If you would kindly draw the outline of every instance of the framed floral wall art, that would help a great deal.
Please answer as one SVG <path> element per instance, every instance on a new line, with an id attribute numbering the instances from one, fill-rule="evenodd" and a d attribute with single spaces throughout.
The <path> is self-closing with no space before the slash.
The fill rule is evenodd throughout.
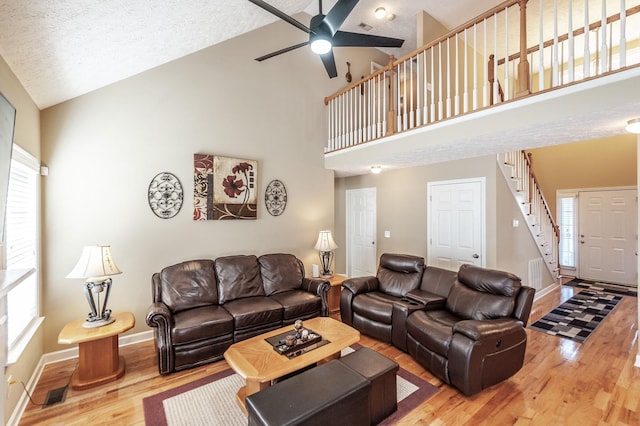
<path id="1" fill-rule="evenodd" d="M 204 154 L 194 154 L 194 211 L 193 216 L 195 220 L 257 219 L 257 161 Z"/>

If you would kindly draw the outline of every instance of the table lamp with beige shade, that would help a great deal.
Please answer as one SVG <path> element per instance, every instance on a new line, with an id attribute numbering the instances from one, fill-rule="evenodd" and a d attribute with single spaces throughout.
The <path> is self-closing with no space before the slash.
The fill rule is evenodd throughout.
<path id="1" fill-rule="evenodd" d="M 115 321 L 111 316 L 111 309 L 107 309 L 107 304 L 110 292 L 112 280 L 109 276 L 120 274 L 121 272 L 116 265 L 111 255 L 110 246 L 104 246 L 96 245 L 94 246 L 85 246 L 79 260 L 73 269 L 66 277 L 69 279 L 86 279 L 84 294 L 90 306 L 91 311 L 87 316 L 83 328 L 90 328 L 100 327 L 111 323 Z M 100 294 L 104 292 L 104 299 L 101 306 L 100 299 Z"/>

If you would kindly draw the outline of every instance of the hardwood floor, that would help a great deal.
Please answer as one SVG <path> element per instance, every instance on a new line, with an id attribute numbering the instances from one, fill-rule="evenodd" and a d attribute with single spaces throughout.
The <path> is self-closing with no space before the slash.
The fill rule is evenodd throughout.
<path id="1" fill-rule="evenodd" d="M 640 424 L 640 369 L 634 366 L 638 345 L 638 319 L 637 298 L 625 297 L 617 307 L 583 345 L 528 329 L 528 344 L 524 368 L 512 378 L 472 397 L 466 397 L 437 379 L 412 360 L 410 356 L 387 344 L 362 336 L 360 343 L 370 347 L 395 360 L 404 368 L 441 388 L 439 392 L 405 417 L 399 424 L 472 425 L 635 425 Z M 87 424 L 144 425 L 142 402 L 143 398 L 228 368 L 225 361 L 166 376 L 158 375 L 153 344 L 149 341 L 121 348 L 120 352 L 126 359 L 127 371 L 124 377 L 112 383 L 81 391 L 69 389 L 64 402 L 45 409 L 30 403 L 19 425 L 82 425 Z M 35 402 L 43 402 L 48 390 L 63 386 L 68 382 L 76 364 L 75 359 L 46 366 L 33 396 Z M 534 303 L 530 321 L 534 321 L 574 294 L 575 288 L 563 286 Z"/>

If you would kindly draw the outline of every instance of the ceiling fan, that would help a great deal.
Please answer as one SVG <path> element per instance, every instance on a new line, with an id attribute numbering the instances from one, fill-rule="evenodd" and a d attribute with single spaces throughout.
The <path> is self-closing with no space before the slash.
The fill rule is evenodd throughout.
<path id="1" fill-rule="evenodd" d="M 334 7 L 325 16 L 322 12 L 322 0 L 319 0 L 319 13 L 312 17 L 308 27 L 262 0 L 248 0 L 251 2 L 305 32 L 309 34 L 309 40 L 256 58 L 257 61 L 262 61 L 310 44 L 313 52 L 319 55 L 330 78 L 337 77 L 337 72 L 332 47 L 401 47 L 404 40 L 395 38 L 339 31 L 340 27 L 357 4 L 359 0 L 338 0 Z"/>

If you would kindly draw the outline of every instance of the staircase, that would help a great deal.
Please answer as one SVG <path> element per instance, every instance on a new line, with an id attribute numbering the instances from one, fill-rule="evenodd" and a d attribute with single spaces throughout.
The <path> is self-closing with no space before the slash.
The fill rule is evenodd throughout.
<path id="1" fill-rule="evenodd" d="M 540 252 L 542 261 L 545 265 L 554 279 L 558 278 L 559 268 L 559 230 L 550 211 L 547 203 L 540 189 L 536 178 L 531 168 L 531 161 L 529 155 L 524 151 L 517 151 L 497 155 L 497 160 L 509 187 L 519 206 L 524 218 Z M 532 269 L 537 262 L 530 261 L 529 273 L 531 282 L 532 276 L 536 276 L 536 271 Z"/>

